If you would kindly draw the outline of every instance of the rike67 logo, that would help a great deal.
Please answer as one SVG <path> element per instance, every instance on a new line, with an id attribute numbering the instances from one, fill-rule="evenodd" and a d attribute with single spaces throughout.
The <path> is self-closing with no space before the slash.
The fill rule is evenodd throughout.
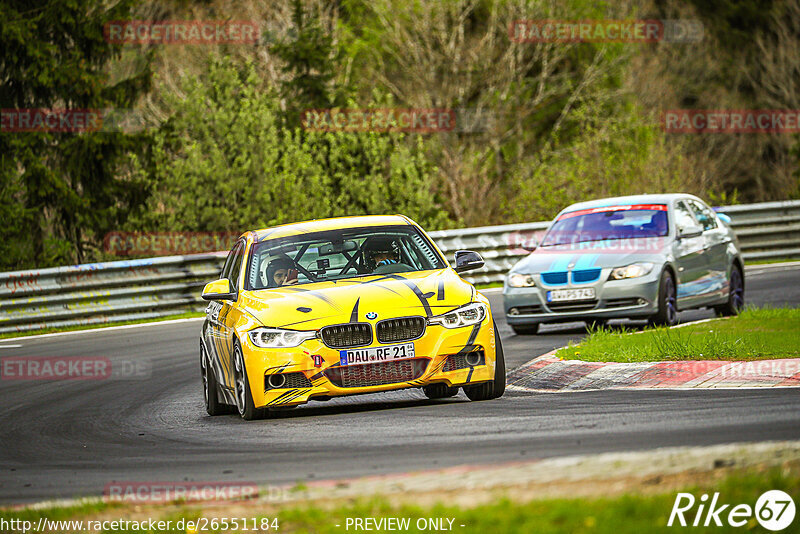
<path id="1" fill-rule="evenodd" d="M 698 501 L 691 493 L 678 493 L 668 520 L 667 526 L 679 525 L 697 527 L 722 526 L 726 524 L 733 527 L 740 527 L 748 525 L 753 517 L 764 528 L 773 531 L 782 531 L 792 524 L 796 513 L 795 504 L 791 496 L 780 490 L 770 490 L 760 496 L 753 507 L 747 504 L 738 504 L 734 506 L 720 502 L 720 494 L 715 492 L 710 501 L 708 494 L 703 494 Z"/>

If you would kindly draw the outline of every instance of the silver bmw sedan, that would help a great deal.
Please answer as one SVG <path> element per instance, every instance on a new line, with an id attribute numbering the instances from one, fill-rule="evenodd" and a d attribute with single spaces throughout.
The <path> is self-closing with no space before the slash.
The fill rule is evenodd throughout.
<path id="1" fill-rule="evenodd" d="M 652 324 L 671 325 L 677 323 L 677 311 L 693 308 L 713 307 L 719 315 L 736 315 L 744 305 L 744 265 L 737 239 L 725 215 L 716 213 L 697 197 L 683 194 L 616 197 L 574 204 L 559 213 L 534 251 L 514 265 L 505 278 L 503 293 L 504 307 L 508 322 L 516 334 L 536 334 L 541 323 L 581 321 L 596 325 L 613 318 L 648 319 Z"/>

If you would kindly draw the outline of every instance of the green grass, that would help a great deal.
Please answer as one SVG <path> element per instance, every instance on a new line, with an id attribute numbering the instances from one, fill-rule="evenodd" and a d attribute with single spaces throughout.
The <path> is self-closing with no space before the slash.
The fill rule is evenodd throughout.
<path id="1" fill-rule="evenodd" d="M 648 532 L 674 532 L 681 527 L 666 527 L 677 491 L 669 491 L 653 495 L 644 495 L 637 492 L 614 497 L 594 498 L 546 499 L 523 502 L 513 500 L 514 491 L 509 489 L 508 497 L 497 498 L 490 503 L 468 508 L 439 503 L 424 506 L 412 505 L 394 505 L 386 497 L 373 497 L 344 502 L 331 509 L 314 505 L 300 506 L 292 505 L 270 512 L 259 508 L 257 504 L 249 505 L 247 514 L 237 512 L 234 517 L 278 517 L 280 533 L 344 533 L 347 518 L 410 518 L 410 532 L 418 532 L 416 520 L 428 518 L 453 518 L 453 532 L 502 534 L 523 532 L 550 533 L 579 533 L 618 534 Z M 753 469 L 734 472 L 717 481 L 710 487 L 685 487 L 681 491 L 692 493 L 697 499 L 704 493 L 720 492 L 718 504 L 747 504 L 753 508 L 759 495 L 768 490 L 779 489 L 796 498 L 800 493 L 800 475 L 795 464 L 794 468 L 774 468 L 764 471 Z M 87 506 L 41 510 L 0 510 L 0 519 L 8 520 L 18 518 L 36 522 L 40 516 L 52 519 L 84 518 L 92 516 L 92 512 L 103 511 L 105 517 L 125 518 L 125 508 L 114 509 L 106 505 Z M 180 508 L 161 515 L 154 511 L 153 519 L 192 519 L 200 516 L 200 507 Z M 752 519 L 744 528 L 718 527 L 687 527 L 693 532 L 737 532 L 763 529 Z M 225 511 L 211 508 L 210 512 L 220 517 L 225 517 Z M 800 519 L 796 519 L 787 532 L 793 532 Z M 691 521 L 696 505 L 685 517 Z M 131 532 L 116 530 L 104 532 Z M 726 516 L 722 513 L 723 524 Z"/>
<path id="2" fill-rule="evenodd" d="M 796 262 L 800 261 L 800 258 L 794 257 L 796 258 L 771 259 L 753 260 L 745 262 L 746 266 L 755 265 L 764 265 L 775 264 Z"/>
<path id="3" fill-rule="evenodd" d="M 745 309 L 738 317 L 720 319 L 678 328 L 663 328 L 649 329 L 639 332 L 609 327 L 598 329 L 578 345 L 571 344 L 555 353 L 561 359 L 578 359 L 586 361 L 631 362 L 681 360 L 749 360 L 791 358 L 800 357 L 800 309 L 775 308 Z"/>
<path id="4" fill-rule="evenodd" d="M 77 331 L 126 325 L 158 322 L 170 320 L 201 317 L 206 315 L 202 312 L 186 312 L 157 318 L 129 321 L 120 321 L 96 324 L 79 325 L 57 328 L 49 328 L 20 332 L 15 332 L 0 334 L 0 339 L 12 338 L 59 332 Z"/>

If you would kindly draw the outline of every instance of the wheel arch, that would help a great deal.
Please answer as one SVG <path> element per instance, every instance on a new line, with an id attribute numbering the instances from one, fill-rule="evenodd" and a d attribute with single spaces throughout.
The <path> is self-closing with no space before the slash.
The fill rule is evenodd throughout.
<path id="1" fill-rule="evenodd" d="M 666 262 L 663 267 L 661 274 L 658 279 L 660 279 L 664 272 L 669 272 L 672 277 L 675 284 L 677 291 L 678 282 L 677 273 L 674 265 L 670 262 Z"/>
<path id="2" fill-rule="evenodd" d="M 744 263 L 741 257 L 738 255 L 733 258 L 731 262 L 730 270 L 728 274 L 728 278 L 730 279 L 733 267 L 738 267 L 740 271 L 741 275 L 742 289 L 745 289 L 746 285 L 744 269 Z"/>

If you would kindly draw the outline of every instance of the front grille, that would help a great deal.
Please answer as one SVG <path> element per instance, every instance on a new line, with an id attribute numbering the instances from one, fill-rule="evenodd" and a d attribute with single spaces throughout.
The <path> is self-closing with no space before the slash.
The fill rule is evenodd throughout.
<path id="1" fill-rule="evenodd" d="M 586 283 L 594 281 L 599 279 L 601 273 L 601 269 L 597 268 L 596 269 L 576 270 L 572 272 L 572 279 L 574 283 Z"/>
<path id="2" fill-rule="evenodd" d="M 568 273 L 565 271 L 561 271 L 559 272 L 549 272 L 541 273 L 541 278 L 544 283 L 548 285 L 562 285 L 567 283 L 567 277 Z"/>
<path id="3" fill-rule="evenodd" d="M 444 372 L 448 372 L 471 367 L 477 365 L 481 365 L 485 364 L 485 355 L 483 350 L 470 353 L 449 355 L 442 370 Z M 473 363 L 471 366 L 467 361 L 468 355 L 471 360 L 478 358 L 478 363 Z"/>
<path id="4" fill-rule="evenodd" d="M 349 348 L 369 345 L 372 341 L 372 331 L 370 323 L 349 323 L 344 324 L 329 326 L 322 328 L 320 334 L 323 341 L 329 348 Z"/>
<path id="5" fill-rule="evenodd" d="M 591 300 L 593 301 L 571 302 L 560 302 L 548 304 L 548 307 L 553 311 L 565 312 L 590 310 L 595 308 L 597 304 L 597 300 Z"/>
<path id="6" fill-rule="evenodd" d="M 404 382 L 417 379 L 423 374 L 430 360 L 426 358 L 416 358 L 412 359 L 359 365 L 333 367 L 325 371 L 326 376 L 335 386 L 345 388 L 366 387 Z"/>
<path id="7" fill-rule="evenodd" d="M 422 317 L 406 317 L 380 321 L 376 326 L 376 333 L 378 341 L 382 343 L 387 343 L 412 340 L 421 337 L 425 331 L 426 323 L 426 319 Z"/>
<path id="8" fill-rule="evenodd" d="M 606 308 L 613 308 L 635 306 L 639 304 L 639 298 L 635 297 L 629 298 L 623 298 L 607 299 L 605 305 Z"/>
<path id="9" fill-rule="evenodd" d="M 265 391 L 271 389 L 281 389 L 304 388 L 309 388 L 313 385 L 303 372 L 296 372 L 294 373 L 284 373 L 285 383 L 279 388 L 273 388 L 268 381 L 271 375 L 265 375 L 264 380 L 264 387 Z"/>

